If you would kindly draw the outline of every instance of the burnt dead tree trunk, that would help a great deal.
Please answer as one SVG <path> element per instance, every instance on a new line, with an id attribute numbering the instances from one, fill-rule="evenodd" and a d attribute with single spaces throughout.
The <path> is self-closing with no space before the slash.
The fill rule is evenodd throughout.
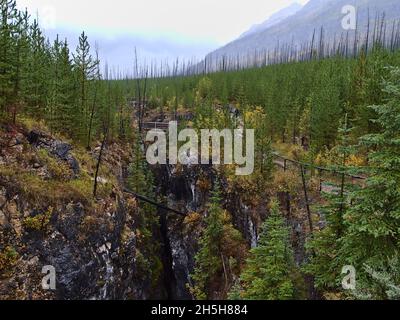
<path id="1" fill-rule="evenodd" d="M 93 195 L 95 199 L 97 196 L 99 173 L 104 152 L 108 138 L 109 133 L 111 125 L 110 117 L 111 107 L 111 88 L 109 76 L 109 71 L 108 66 L 106 63 L 105 72 L 105 77 L 108 82 L 108 110 L 107 114 L 103 120 L 103 138 L 100 149 L 99 156 L 97 161 L 95 175 L 94 180 Z"/>
<path id="2" fill-rule="evenodd" d="M 304 165 L 301 165 L 300 167 L 302 180 L 304 192 L 306 206 L 307 214 L 308 221 L 311 235 L 313 234 L 313 224 L 311 212 L 310 207 L 309 197 L 308 195 L 306 179 L 305 174 L 305 169 Z"/>
<path id="3" fill-rule="evenodd" d="M 137 94 L 136 101 L 136 105 L 138 108 L 138 120 L 139 132 L 142 132 L 142 121 L 141 102 L 141 88 L 139 71 L 138 66 L 138 60 L 136 46 L 135 48 L 135 65 L 136 77 L 136 81 L 137 89 L 136 87 Z"/>
<path id="4" fill-rule="evenodd" d="M 109 129 L 108 126 L 104 128 L 103 135 L 104 135 L 103 138 L 101 146 L 97 163 L 96 168 L 95 176 L 94 178 L 94 182 L 93 195 L 95 199 L 97 197 L 98 181 L 99 172 L 101 164 L 104 151 L 105 147 L 107 142 Z"/>
<path id="5" fill-rule="evenodd" d="M 95 111 L 95 107 L 97 102 L 97 84 L 95 87 L 94 98 L 91 110 L 89 125 L 88 135 L 87 142 L 87 150 L 90 150 L 91 139 L 93 122 L 94 118 Z"/>
<path id="6" fill-rule="evenodd" d="M 101 81 L 100 68 L 99 70 L 100 62 L 99 57 L 98 48 L 96 48 L 96 66 L 97 70 L 96 71 L 95 88 L 93 101 L 90 114 L 89 124 L 87 140 L 87 150 L 90 150 L 90 148 L 92 132 L 94 118 L 96 107 L 97 102 L 98 86 L 100 79 Z"/>

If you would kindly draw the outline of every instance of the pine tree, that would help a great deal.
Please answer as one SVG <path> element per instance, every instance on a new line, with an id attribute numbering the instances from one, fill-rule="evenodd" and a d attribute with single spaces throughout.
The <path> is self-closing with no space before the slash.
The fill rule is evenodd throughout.
<path id="1" fill-rule="evenodd" d="M 83 32 L 79 39 L 79 44 L 76 49 L 76 52 L 73 56 L 74 65 L 74 69 L 76 73 L 77 78 L 77 82 L 79 86 L 79 101 L 80 111 L 79 109 L 80 116 L 80 120 L 78 124 L 77 132 L 81 140 L 85 139 L 87 135 L 90 119 L 90 110 L 88 101 L 89 95 L 89 84 L 91 80 L 93 80 L 96 75 L 97 67 L 98 63 L 97 59 L 93 58 L 90 52 L 90 46 L 87 35 Z"/>
<path id="2" fill-rule="evenodd" d="M 293 276 L 296 273 L 292 250 L 289 241 L 289 230 L 285 225 L 284 217 L 280 214 L 278 204 L 274 202 L 271 209 L 271 214 L 263 225 L 259 241 L 258 247 L 251 250 L 251 255 L 241 276 L 241 289 L 235 288 L 232 297 L 238 296 L 238 291 L 241 298 L 247 300 L 286 300 L 295 298 L 296 286 Z"/>
<path id="3" fill-rule="evenodd" d="M 43 34 L 38 23 L 35 19 L 31 26 L 29 40 L 30 38 L 30 52 L 27 63 L 28 67 L 28 77 L 26 85 L 26 100 L 29 114 L 35 117 L 46 115 L 46 110 L 49 84 L 50 74 L 49 75 L 51 62 L 50 46 Z"/>
<path id="4" fill-rule="evenodd" d="M 61 130 L 72 136 L 73 134 L 72 130 L 76 121 L 78 120 L 76 104 L 76 92 L 74 84 L 74 77 L 68 44 L 66 39 L 64 42 L 60 42 L 57 36 L 51 51 L 51 55 L 52 59 L 50 80 L 50 93 L 48 103 L 49 118 L 51 119 L 51 127 L 57 130 Z"/>
<path id="5" fill-rule="evenodd" d="M 13 123 L 15 124 L 16 122 L 17 113 L 22 110 L 25 98 L 23 87 L 27 84 L 27 79 L 29 75 L 28 64 L 27 65 L 29 54 L 29 16 L 27 11 L 22 12 L 18 12 L 17 21 L 14 32 L 15 49 L 14 56 L 14 71 L 12 74 L 12 80 L 13 86 L 11 99 L 10 103 Z"/>
<path id="6" fill-rule="evenodd" d="M 315 89 L 311 95 L 310 101 L 312 103 L 310 119 L 311 137 L 311 144 L 315 152 L 318 153 L 325 146 L 332 149 L 337 136 L 337 130 L 342 113 L 342 109 L 340 99 L 340 79 L 335 70 L 334 65 L 332 65 L 328 70 L 324 68 Z"/>
<path id="7" fill-rule="evenodd" d="M 13 36 L 16 30 L 18 13 L 16 6 L 16 2 L 13 0 L 0 0 L 0 74 L 0 112 L 4 113 L 8 111 L 9 106 L 12 102 L 13 84 L 13 77 L 15 77 L 15 64 L 16 66 L 15 56 L 16 42 Z"/>

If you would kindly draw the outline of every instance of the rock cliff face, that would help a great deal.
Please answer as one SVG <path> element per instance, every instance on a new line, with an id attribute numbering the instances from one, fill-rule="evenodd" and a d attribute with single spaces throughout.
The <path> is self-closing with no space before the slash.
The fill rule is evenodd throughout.
<path id="1" fill-rule="evenodd" d="M 133 231 L 125 234 L 122 241 L 122 232 L 127 229 L 134 230 L 133 221 L 127 218 L 127 209 L 121 200 L 116 210 L 107 212 L 96 230 L 85 230 L 85 218 L 88 214 L 81 203 L 73 203 L 59 207 L 53 215 L 46 231 L 26 231 L 20 226 L 25 215 L 29 215 L 35 210 L 28 205 L 25 199 L 7 190 L 4 184 L 0 190 L 0 194 L 7 200 L 2 208 L 2 233 L 1 243 L 5 244 L 15 252 L 15 261 L 9 270 L 4 270 L 1 281 L 0 294 L 1 298 L 36 299 L 46 298 L 63 299 L 123 299 L 130 296 L 138 298 L 142 296 L 140 288 L 134 288 L 135 262 L 135 237 Z M 45 275 L 41 273 L 44 266 L 54 266 L 56 273 L 56 291 L 47 291 L 42 289 L 41 280 Z"/>
<path id="2" fill-rule="evenodd" d="M 74 156 L 70 145 L 43 133 L 26 131 L 22 128 L 5 129 L 1 127 L 0 141 L 0 299 L 146 299 L 155 293 L 151 290 L 150 280 L 138 274 L 135 213 L 136 205 L 135 200 L 127 197 L 121 192 L 117 184 L 106 186 L 94 205 L 87 198 L 85 188 L 90 191 L 91 179 L 78 177 L 85 165 Z M 43 290 L 42 280 L 46 275 L 41 272 L 44 266 L 54 266 L 56 278 L 56 290 Z M 50 167 L 55 163 L 63 168 L 65 175 L 59 183 L 54 175 L 55 168 Z M 114 157 L 111 149 L 107 158 L 117 158 L 121 168 L 125 165 L 117 152 Z M 45 161 L 37 155 L 47 151 Z M 114 168 L 118 173 L 123 171 L 114 164 Z M 157 297 L 163 298 L 162 289 Z"/>
<path id="3" fill-rule="evenodd" d="M 251 247 L 257 245 L 260 214 L 258 210 L 250 210 L 243 202 L 239 193 L 227 190 L 227 182 L 220 178 L 214 166 L 205 166 L 196 165 L 179 167 L 162 166 L 154 168 L 154 172 L 159 189 L 158 193 L 165 196 L 170 206 L 190 214 L 186 219 L 169 214 L 162 222 L 164 237 L 167 242 L 169 256 L 167 260 L 170 264 L 165 270 L 169 270 L 169 291 L 172 295 L 170 299 L 192 299 L 188 286 L 191 282 L 190 274 L 194 272 L 195 256 L 198 250 L 198 241 L 201 235 L 201 224 L 202 216 L 206 215 L 206 207 L 211 189 L 212 189 L 217 178 L 223 186 L 223 197 L 226 202 L 222 205 L 230 214 L 235 227 L 240 231 Z"/>

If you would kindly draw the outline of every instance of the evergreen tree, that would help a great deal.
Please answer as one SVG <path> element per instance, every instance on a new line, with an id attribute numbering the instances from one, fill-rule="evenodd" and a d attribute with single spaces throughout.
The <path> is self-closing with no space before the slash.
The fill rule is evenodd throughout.
<path id="1" fill-rule="evenodd" d="M 50 74 L 50 70 L 49 66 L 51 65 L 50 47 L 39 26 L 37 20 L 34 21 L 30 29 L 30 53 L 27 61 L 29 78 L 27 79 L 26 90 L 26 100 L 29 114 L 35 117 L 46 115 L 45 110 L 47 104 L 48 93 Z"/>
<path id="2" fill-rule="evenodd" d="M 271 177 L 273 169 L 273 162 L 271 142 L 270 136 L 267 134 L 270 130 L 270 124 L 267 115 L 263 114 L 258 121 L 260 121 L 255 133 L 256 135 L 256 153 L 255 158 L 258 170 L 262 178 L 263 182 L 269 181 Z"/>
<path id="3" fill-rule="evenodd" d="M 50 78 L 50 92 L 48 102 L 48 117 L 52 128 L 62 130 L 72 136 L 73 135 L 72 128 L 74 127 L 74 123 L 78 120 L 75 95 L 76 96 L 77 92 L 74 85 L 74 77 L 68 44 L 66 39 L 64 42 L 60 42 L 58 36 L 57 37 L 51 49 L 51 61 L 52 59 Z"/>
<path id="4" fill-rule="evenodd" d="M 340 79 L 333 65 L 328 68 L 324 68 L 316 85 L 315 89 L 311 95 L 310 102 L 312 103 L 310 120 L 311 136 L 311 144 L 314 150 L 317 154 L 326 145 L 329 149 L 333 147 L 336 140 L 337 130 L 342 113 L 340 97 Z"/>
<path id="5" fill-rule="evenodd" d="M 78 124 L 77 133 L 82 141 L 87 136 L 90 119 L 90 110 L 88 101 L 89 93 L 89 83 L 93 80 L 96 75 L 97 67 L 98 63 L 97 59 L 93 58 L 90 52 L 90 46 L 87 35 L 83 32 L 79 39 L 79 44 L 76 49 L 76 52 L 73 56 L 74 65 L 74 69 L 76 73 L 77 81 L 79 88 L 79 106 L 80 120 Z"/>
<path id="6" fill-rule="evenodd" d="M 238 297 L 238 292 L 241 299 L 248 300 L 283 300 L 294 299 L 296 290 L 295 287 L 296 284 L 292 277 L 296 273 L 292 250 L 289 241 L 289 230 L 285 225 L 284 217 L 280 214 L 278 204 L 274 202 L 271 209 L 271 214 L 263 225 L 259 241 L 258 247 L 251 250 L 251 255 L 241 276 L 241 289 L 235 288 L 231 297 Z"/>
<path id="7" fill-rule="evenodd" d="M 220 206 L 221 199 L 220 188 L 217 183 L 212 194 L 208 210 L 208 216 L 206 219 L 206 228 L 200 242 L 200 249 L 195 259 L 196 261 L 196 267 L 195 272 L 192 278 L 195 282 L 194 294 L 197 299 L 205 299 L 210 296 L 212 292 L 210 288 L 211 283 L 217 275 L 219 276 L 221 269 L 221 260 L 220 256 L 221 248 L 221 241 L 223 237 L 223 215 L 224 213 Z"/>
<path id="8" fill-rule="evenodd" d="M 149 185 L 153 185 L 151 175 L 148 171 L 146 167 L 146 163 L 143 157 L 143 152 L 141 148 L 140 139 L 139 141 L 140 135 L 139 131 L 137 133 L 134 146 L 133 155 L 133 160 L 130 165 L 129 170 L 128 187 L 133 191 L 137 193 L 145 195 L 150 197 L 155 195 L 151 188 L 149 188 Z"/>
<path id="9" fill-rule="evenodd" d="M 324 197 L 327 203 L 319 208 L 320 213 L 324 218 L 326 222 L 326 227 L 319 231 L 314 233 L 313 238 L 307 243 L 307 247 L 310 257 L 309 261 L 304 269 L 314 277 L 316 288 L 323 290 L 338 290 L 341 284 L 341 279 L 340 279 L 342 267 L 338 258 L 338 252 L 340 248 L 340 244 L 338 240 L 343 236 L 345 229 L 343 218 L 347 210 L 348 202 L 347 196 L 345 190 L 350 191 L 351 187 L 345 184 L 345 177 L 346 171 L 351 170 L 346 165 L 349 155 L 354 152 L 354 148 L 349 145 L 349 136 L 352 130 L 349 123 L 347 113 L 339 129 L 339 145 L 335 148 L 340 156 L 337 163 L 332 169 L 342 173 L 340 189 L 338 192 L 329 193 L 325 193 Z"/>
<path id="10" fill-rule="evenodd" d="M 367 287 L 365 283 L 358 285 L 353 293 L 353 296 L 361 300 L 372 300 L 383 297 L 390 300 L 400 300 L 400 261 L 398 255 L 396 256 L 392 258 L 385 261 L 384 262 L 383 266 L 378 269 L 365 265 L 364 270 L 365 272 L 371 280 Z M 379 297 L 377 294 L 378 291 Z"/>
<path id="11" fill-rule="evenodd" d="M 228 213 L 221 208 L 221 199 L 220 187 L 217 181 L 212 193 L 208 209 L 208 215 L 205 220 L 205 228 L 202 236 L 199 242 L 200 248 L 195 258 L 196 264 L 195 271 L 192 277 L 195 284 L 191 291 L 197 300 L 201 300 L 215 298 L 224 298 L 229 291 L 235 275 L 229 272 L 228 267 L 233 273 L 239 270 L 242 262 L 244 247 L 243 240 L 239 232 L 232 227 Z"/>
<path id="12" fill-rule="evenodd" d="M 378 133 L 364 136 L 361 140 L 362 145 L 373 151 L 369 155 L 368 179 L 365 188 L 355 191 L 352 196 L 353 204 L 347 211 L 345 216 L 346 232 L 340 241 L 341 245 L 339 253 L 343 265 L 353 265 L 357 271 L 357 286 L 363 288 L 375 288 L 368 293 L 374 298 L 388 299 L 387 293 L 383 289 L 376 286 L 376 280 L 367 273 L 365 268 L 378 271 L 388 269 L 388 262 L 397 256 L 399 251 L 400 209 L 400 152 L 399 143 L 400 121 L 399 115 L 400 111 L 400 68 L 391 68 L 390 73 L 390 79 L 384 83 L 384 91 L 388 96 L 388 101 L 384 104 L 370 107 L 379 115 L 375 122 L 383 129 Z M 398 281 L 400 273 L 393 277 Z"/>
<path id="13" fill-rule="evenodd" d="M 15 74 L 16 56 L 15 57 L 16 42 L 13 36 L 16 32 L 18 13 L 16 6 L 16 2 L 13 0 L 0 0 L 0 67 L 0 111 L 4 113 L 8 111 L 9 106 L 12 102 L 13 86 L 13 78 L 15 78 Z"/>
<path id="14" fill-rule="evenodd" d="M 27 11 L 22 12 L 18 12 L 17 21 L 14 32 L 15 49 L 14 56 L 14 71 L 12 74 L 12 78 L 13 88 L 10 104 L 12 116 L 12 120 L 15 125 L 17 114 L 23 107 L 25 97 L 23 87 L 27 84 L 28 72 L 28 67 L 27 63 L 29 55 L 29 16 Z"/>
<path id="15" fill-rule="evenodd" d="M 155 207 L 147 203 L 141 202 L 137 205 L 137 211 L 135 214 L 135 220 L 137 228 L 137 250 L 136 254 L 137 260 L 137 271 L 139 275 L 143 280 L 151 282 L 155 290 L 159 282 L 162 270 L 162 263 L 159 258 L 161 255 L 159 242 L 154 241 L 155 234 L 158 234 L 160 227 L 160 218 Z M 154 189 L 154 179 L 151 171 L 147 168 L 147 164 L 144 158 L 139 139 L 140 135 L 137 135 L 134 146 L 132 162 L 129 167 L 129 174 L 127 182 L 128 188 L 136 193 L 152 199 L 157 198 Z"/>

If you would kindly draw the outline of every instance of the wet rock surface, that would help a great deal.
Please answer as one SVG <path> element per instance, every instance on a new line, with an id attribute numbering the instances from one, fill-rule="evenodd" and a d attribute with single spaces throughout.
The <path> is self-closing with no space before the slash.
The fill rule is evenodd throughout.
<path id="1" fill-rule="evenodd" d="M 180 167 L 161 166 L 153 168 L 157 186 L 159 186 L 158 193 L 165 196 L 170 207 L 177 209 L 188 214 L 196 212 L 203 216 L 207 214 L 207 204 L 209 200 L 210 193 L 217 178 L 222 186 L 224 193 L 224 200 L 223 207 L 231 214 L 234 225 L 243 235 L 248 242 L 250 247 L 256 240 L 260 218 L 255 219 L 253 216 L 257 216 L 254 212 L 245 206 L 242 202 L 239 194 L 227 192 L 226 182 L 218 176 L 216 169 L 212 166 L 193 165 Z M 187 300 L 193 298 L 187 286 L 192 284 L 190 276 L 193 272 L 195 267 L 195 257 L 198 250 L 198 241 L 201 235 L 201 228 L 194 227 L 187 223 L 184 218 L 175 216 L 171 214 L 166 219 L 167 226 L 164 231 L 170 250 L 167 262 L 171 264 L 169 267 L 173 274 L 168 276 L 174 280 L 169 282 L 170 290 L 173 294 L 172 299 L 183 299 Z"/>

